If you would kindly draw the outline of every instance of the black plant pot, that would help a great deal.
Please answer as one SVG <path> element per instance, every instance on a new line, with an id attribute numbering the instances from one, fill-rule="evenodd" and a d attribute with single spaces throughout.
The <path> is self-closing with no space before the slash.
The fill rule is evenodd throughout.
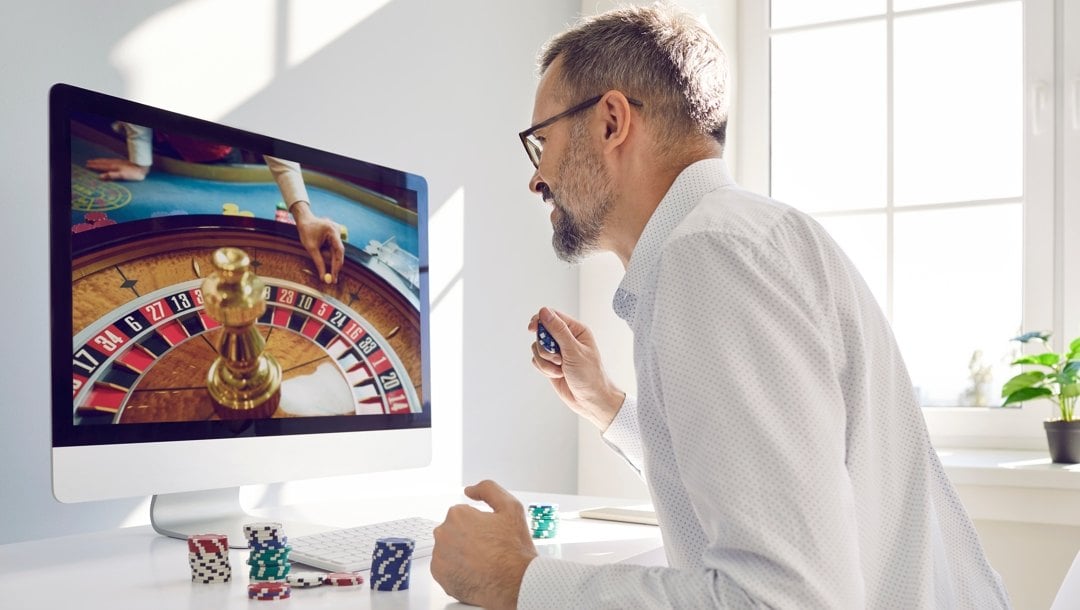
<path id="1" fill-rule="evenodd" d="M 1044 421 L 1044 427 L 1046 432 L 1050 454 L 1052 462 L 1070 464 L 1080 463 L 1080 420 L 1065 421 L 1061 420 Z"/>

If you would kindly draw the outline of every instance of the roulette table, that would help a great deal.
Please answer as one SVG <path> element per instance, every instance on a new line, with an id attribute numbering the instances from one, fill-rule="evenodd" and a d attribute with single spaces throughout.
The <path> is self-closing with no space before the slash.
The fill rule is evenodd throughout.
<path id="1" fill-rule="evenodd" d="M 73 231 L 78 232 L 129 221 L 170 216 L 229 214 L 289 222 L 287 212 L 282 213 L 282 194 L 264 164 L 211 164 L 189 163 L 155 154 L 153 168 L 144 181 L 102 181 L 84 166 L 89 159 L 104 157 L 123 158 L 123 143 L 77 123 L 72 125 L 71 158 L 71 219 Z M 348 241 L 361 247 L 372 241 L 383 242 L 391 238 L 398 246 L 414 255 L 418 254 L 415 209 L 409 209 L 410 202 L 396 193 L 381 192 L 305 167 L 304 177 L 313 213 L 330 218 L 344 228 Z"/>

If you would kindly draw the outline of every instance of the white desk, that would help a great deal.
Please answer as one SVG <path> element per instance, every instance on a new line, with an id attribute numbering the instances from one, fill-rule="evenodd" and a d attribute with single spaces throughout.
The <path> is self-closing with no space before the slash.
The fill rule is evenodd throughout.
<path id="1" fill-rule="evenodd" d="M 275 603 L 295 608 L 347 608 L 351 610 L 370 608 L 469 608 L 446 595 L 430 575 L 430 557 L 416 559 L 411 566 L 410 589 L 398 592 L 372 592 L 367 582 L 357 587 L 322 586 L 312 589 L 293 589 L 290 600 L 266 602 L 247 599 L 247 551 L 234 549 L 229 553 L 234 575 L 231 583 L 205 585 L 190 582 L 186 541 L 159 536 L 148 525 L 95 533 L 0 545 L 0 607 L 23 610 L 68 608 L 114 610 L 130 608 L 144 610 L 244 608 L 273 608 Z M 653 526 L 579 519 L 575 511 L 602 505 L 619 506 L 639 503 L 631 500 L 520 492 L 515 494 L 523 503 L 536 502 L 560 503 L 561 519 L 556 539 L 536 541 L 539 554 L 593 564 L 626 561 L 654 566 L 662 555 L 659 529 Z M 441 522 L 449 505 L 469 502 L 468 498 L 446 496 L 369 501 L 362 506 L 352 505 L 290 507 L 259 512 L 265 517 L 280 520 L 288 531 L 289 519 L 307 519 L 340 527 L 409 516 L 422 516 Z"/>

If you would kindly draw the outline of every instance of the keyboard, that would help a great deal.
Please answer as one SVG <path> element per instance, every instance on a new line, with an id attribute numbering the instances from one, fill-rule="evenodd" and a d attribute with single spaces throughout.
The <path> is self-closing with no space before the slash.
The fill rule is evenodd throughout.
<path id="1" fill-rule="evenodd" d="M 432 530 L 440 523 L 419 517 L 410 517 L 402 519 L 291 537 L 289 543 L 292 547 L 289 557 L 292 561 L 334 572 L 351 572 L 369 570 L 376 539 L 392 537 L 412 538 L 415 542 L 413 558 L 431 556 L 434 543 Z"/>

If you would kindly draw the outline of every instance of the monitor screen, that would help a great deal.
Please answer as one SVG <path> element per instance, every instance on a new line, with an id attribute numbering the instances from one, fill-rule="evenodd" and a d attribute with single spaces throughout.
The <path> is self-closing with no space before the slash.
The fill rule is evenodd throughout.
<path id="1" fill-rule="evenodd" d="M 67 85 L 55 85 L 50 95 L 51 270 L 54 491 L 59 499 L 80 500 L 284 480 L 294 471 L 255 477 L 257 464 L 236 474 L 170 481 L 166 470 L 130 486 L 115 480 L 98 484 L 100 492 L 66 489 L 71 450 L 108 447 L 107 459 L 175 460 L 177 455 L 254 453 L 261 459 L 290 445 L 264 445 L 260 441 L 290 439 L 320 445 L 340 438 L 353 451 L 379 447 L 363 466 L 327 466 L 314 458 L 294 457 L 308 477 L 417 466 L 416 454 L 431 455 L 401 440 L 409 430 L 424 430 L 420 443 L 428 443 L 431 427 L 427 273 L 427 186 L 420 176 Z"/>

